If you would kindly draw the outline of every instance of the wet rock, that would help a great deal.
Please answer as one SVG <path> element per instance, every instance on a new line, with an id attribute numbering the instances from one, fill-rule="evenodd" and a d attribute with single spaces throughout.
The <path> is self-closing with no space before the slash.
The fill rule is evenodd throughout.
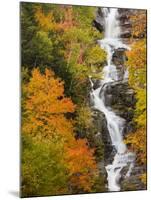
<path id="1" fill-rule="evenodd" d="M 113 54 L 112 61 L 115 65 L 123 65 L 125 60 L 125 53 L 119 49 L 117 50 L 115 50 Z"/>
<path id="2" fill-rule="evenodd" d="M 134 91 L 130 88 L 127 82 L 119 81 L 115 82 L 107 84 L 106 83 L 105 95 L 112 95 L 112 97 L 113 101 L 111 105 L 107 105 L 107 103 L 106 106 L 113 106 L 114 104 L 119 105 L 123 105 L 125 107 L 132 107 L 132 108 L 134 107 L 136 102 L 135 95 Z M 108 102 L 104 102 L 106 103 Z"/>
<path id="3" fill-rule="evenodd" d="M 142 182 L 140 176 L 141 178 L 141 175 L 145 173 L 146 169 L 146 167 L 142 165 L 142 166 L 137 164 L 132 170 L 131 175 L 128 177 L 124 177 L 125 173 L 123 172 L 123 176 L 121 180 L 121 187 L 122 191 L 129 190 L 145 190 L 146 188 L 146 184 Z M 125 170 L 125 172 L 129 169 L 127 167 L 123 170 Z"/>
<path id="4" fill-rule="evenodd" d="M 104 30 L 104 18 L 103 13 L 101 8 L 98 8 L 96 15 L 95 21 L 94 19 L 92 23 L 92 24 L 95 28 L 101 32 L 105 31 Z"/>
<path id="5" fill-rule="evenodd" d="M 130 38 L 132 36 L 130 31 L 124 31 L 126 32 L 122 32 L 120 36 L 122 38 Z"/>
<path id="6" fill-rule="evenodd" d="M 101 85 L 101 81 L 99 80 L 94 80 L 93 84 L 94 82 L 93 90 L 94 88 L 94 90 L 100 87 Z"/>
<path id="7" fill-rule="evenodd" d="M 135 95 L 134 91 L 130 88 L 127 82 L 120 81 L 116 81 L 118 82 L 108 83 L 104 86 L 105 88 L 104 92 L 105 98 L 105 104 L 106 106 L 111 108 L 117 115 L 125 119 L 126 125 L 123 132 L 124 132 L 124 135 L 135 130 L 135 123 L 132 121 L 134 116 L 134 109 L 136 102 Z M 102 95 L 100 91 L 100 98 L 101 96 Z"/>
<path id="8" fill-rule="evenodd" d="M 116 82 L 104 84 L 105 105 L 110 108 L 119 116 L 125 119 L 125 126 L 123 132 L 124 138 L 127 133 L 132 133 L 135 129 L 136 125 L 133 121 L 134 113 L 136 102 L 134 90 L 130 87 L 126 81 L 123 81 L 124 71 L 125 71 L 124 66 L 125 62 L 127 59 L 124 48 L 119 48 L 114 51 L 112 60 L 113 64 L 117 66 L 118 74 L 120 79 Z M 111 139 L 108 131 L 106 119 L 104 114 L 97 110 L 93 110 L 94 127 L 96 127 L 95 142 L 96 149 L 96 153 L 98 160 L 99 169 L 105 173 L 105 166 L 112 163 L 114 156 L 116 152 L 114 147 L 112 145 Z M 146 189 L 146 184 L 142 183 L 140 177 L 146 170 L 143 166 L 136 165 L 133 169 L 130 177 L 125 177 L 128 167 L 123 168 L 122 175 L 120 183 L 122 191 L 129 190 L 137 190 Z M 130 9 L 119 9 L 119 19 L 121 30 L 121 37 L 124 44 L 131 44 L 130 38 L 133 37 L 132 32 L 132 24 L 130 19 L 132 15 L 138 14 L 137 11 Z M 103 14 L 101 8 L 99 8 L 97 14 L 96 18 L 93 22 L 93 24 L 100 32 L 104 31 L 104 23 Z M 103 161 L 99 156 L 100 146 L 103 142 L 104 148 L 104 157 Z M 100 81 L 95 81 L 94 86 L 94 90 L 100 86 Z M 102 95 L 102 90 L 100 93 L 100 98 Z M 136 39 L 143 37 L 145 36 L 143 35 Z"/>
<path id="9" fill-rule="evenodd" d="M 96 127 L 97 133 L 95 136 L 98 142 L 101 141 L 103 142 L 104 146 L 104 162 L 106 163 L 111 154 L 113 150 L 111 139 L 108 131 L 106 118 L 105 117 L 104 113 L 101 112 L 97 110 L 93 109 L 93 118 L 94 126 Z M 99 145 L 98 146 L 99 148 Z"/>
<path id="10" fill-rule="evenodd" d="M 134 12 L 134 10 L 130 9 L 121 9 L 117 10 L 119 11 L 119 18 L 121 30 L 121 34 L 120 36 L 124 42 L 125 44 L 129 44 L 130 43 L 130 39 L 132 36 L 132 23 L 130 19 L 132 15 Z"/>
<path id="11" fill-rule="evenodd" d="M 132 28 L 132 25 L 130 21 L 128 19 L 127 21 L 121 22 L 120 26 L 122 27 L 120 28 Z"/>
<path id="12" fill-rule="evenodd" d="M 134 132 L 136 128 L 136 124 L 132 121 L 128 122 L 127 121 L 125 128 L 124 126 L 123 134 L 124 132 L 124 136 L 126 136 L 126 134 Z"/>
<path id="13" fill-rule="evenodd" d="M 93 20 L 92 24 L 95 28 L 101 32 L 103 32 L 104 28 L 104 24 L 102 19 L 102 21 L 100 20 L 96 20 L 98 19 L 94 20 Z"/>
<path id="14" fill-rule="evenodd" d="M 133 10 L 131 9 L 120 9 L 122 8 L 118 9 L 119 15 L 118 19 L 122 22 L 127 21 L 129 20 L 130 16 L 133 12 Z"/>
<path id="15" fill-rule="evenodd" d="M 120 38 L 121 37 L 124 42 L 125 40 L 125 44 L 129 44 L 130 43 L 130 39 L 132 36 L 132 23 L 130 19 L 132 15 L 136 15 L 138 13 L 135 10 L 131 9 L 118 9 L 119 15 L 118 19 L 119 19 L 121 30 L 121 34 Z M 93 20 L 92 24 L 99 32 L 103 32 L 104 30 L 104 26 L 105 26 L 104 22 L 104 18 L 102 10 L 102 8 L 98 8 L 96 16 L 97 17 Z M 144 37 L 143 33 L 142 36 L 143 37 Z"/>

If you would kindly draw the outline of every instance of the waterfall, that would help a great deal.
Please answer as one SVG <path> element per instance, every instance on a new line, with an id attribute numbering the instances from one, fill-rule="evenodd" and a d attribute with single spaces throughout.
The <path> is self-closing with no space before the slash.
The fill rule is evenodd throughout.
<path id="1" fill-rule="evenodd" d="M 130 176 L 134 164 L 135 158 L 135 154 L 128 151 L 126 146 L 123 141 L 123 131 L 125 124 L 125 120 L 117 115 L 110 107 L 106 107 L 105 104 L 106 99 L 105 95 L 106 87 L 114 82 L 116 82 L 119 80 L 118 71 L 116 67 L 112 62 L 112 57 L 115 50 L 119 48 L 122 48 L 130 50 L 129 46 L 125 45 L 120 38 L 120 34 L 121 32 L 118 19 L 118 10 L 114 8 L 101 8 L 104 16 L 104 27 L 105 35 L 104 39 L 98 41 L 99 45 L 107 52 L 107 65 L 103 69 L 103 78 L 99 81 L 101 81 L 101 85 L 98 89 L 93 89 L 93 83 L 90 77 L 90 79 L 92 90 L 90 95 L 93 99 L 95 108 L 104 113 L 107 122 L 107 126 L 110 136 L 113 147 L 117 151 L 114 157 L 113 162 L 105 167 L 107 172 L 108 190 L 111 191 L 120 191 L 120 179 L 122 175 L 122 169 L 127 166 L 128 170 L 125 177 Z M 127 71 L 123 77 L 123 80 L 128 79 L 128 73 Z"/>

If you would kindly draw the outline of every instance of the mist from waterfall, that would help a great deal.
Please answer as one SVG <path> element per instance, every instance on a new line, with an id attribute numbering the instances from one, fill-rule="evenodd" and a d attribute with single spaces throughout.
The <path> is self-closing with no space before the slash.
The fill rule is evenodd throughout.
<path id="1" fill-rule="evenodd" d="M 120 38 L 121 31 L 118 19 L 118 9 L 114 8 L 101 8 L 104 16 L 104 30 L 105 32 L 104 39 L 98 41 L 100 47 L 104 49 L 107 53 L 107 65 L 103 69 L 103 77 L 101 80 L 101 85 L 98 89 L 93 89 L 93 82 L 90 78 L 91 85 L 92 87 L 91 96 L 93 99 L 95 108 L 104 113 L 107 122 L 107 126 L 111 139 L 112 145 L 116 152 L 112 163 L 106 166 L 108 186 L 108 191 L 120 191 L 121 187 L 120 186 L 120 179 L 122 175 L 121 172 L 124 167 L 128 166 L 130 168 L 127 172 L 126 176 L 130 176 L 130 174 L 134 164 L 135 156 L 132 152 L 128 152 L 127 148 L 123 140 L 123 132 L 125 125 L 125 120 L 117 115 L 111 108 L 106 106 L 105 103 L 106 99 L 105 95 L 106 87 L 114 82 L 117 82 L 119 79 L 118 71 L 116 67 L 112 62 L 112 57 L 115 50 L 119 48 L 122 48 L 130 50 L 128 46 L 124 44 Z M 123 75 L 123 80 L 128 78 L 128 73 L 127 71 L 124 77 Z"/>

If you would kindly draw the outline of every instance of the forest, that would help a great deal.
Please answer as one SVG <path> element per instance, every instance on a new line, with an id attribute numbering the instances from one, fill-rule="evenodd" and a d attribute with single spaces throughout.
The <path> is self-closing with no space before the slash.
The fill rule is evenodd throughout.
<path id="1" fill-rule="evenodd" d="M 37 196 L 90 193 L 103 192 L 107 191 L 107 182 L 106 174 L 99 164 L 104 162 L 104 157 L 106 156 L 105 143 L 97 138 L 96 115 L 91 105 L 90 98 L 90 93 L 91 87 L 89 77 L 95 80 L 101 79 L 103 66 L 106 64 L 107 54 L 105 50 L 99 46 L 98 41 L 104 37 L 104 32 L 97 29 L 94 23 L 96 17 L 97 7 L 61 5 L 34 3 L 27 3 L 21 2 L 20 7 L 21 41 L 21 197 Z M 135 102 L 132 121 L 134 127 L 124 136 L 124 141 L 136 154 L 136 162 L 138 166 L 146 166 L 146 69 L 147 65 L 146 56 L 146 13 L 141 11 L 129 17 L 132 25 L 129 40 L 131 47 L 131 51 L 126 51 L 126 58 L 125 65 L 129 70 L 129 78 L 128 83 L 134 92 Z M 141 184 L 146 185 L 146 167 L 142 172 L 139 177 Z M 124 187 L 125 190 L 135 190 L 135 184 L 130 188 Z"/>

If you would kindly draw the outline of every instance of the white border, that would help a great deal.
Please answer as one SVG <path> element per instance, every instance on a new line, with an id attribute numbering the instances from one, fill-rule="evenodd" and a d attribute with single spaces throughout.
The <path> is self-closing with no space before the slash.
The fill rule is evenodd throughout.
<path id="1" fill-rule="evenodd" d="M 19 0 L 2 0 L 0 6 L 0 21 L 0 49 L 1 47 L 0 56 L 0 98 L 0 199 L 5 200 L 10 199 L 17 199 L 16 194 L 19 188 L 19 120 Z M 148 0 L 128 0 L 124 1 L 120 0 L 52 0 L 39 0 L 39 2 L 70 4 L 81 5 L 89 5 L 109 7 L 120 7 L 133 8 L 148 9 L 148 141 L 150 141 L 151 120 L 151 94 L 151 58 L 150 51 L 151 43 L 150 39 L 151 35 L 150 31 L 151 23 L 151 7 Z M 148 191 L 129 192 L 115 193 L 109 193 L 82 195 L 77 195 L 54 197 L 36 198 L 39 199 L 52 199 L 56 200 L 63 199 L 76 199 L 89 200 L 94 199 L 98 200 L 101 199 L 106 200 L 108 199 L 117 200 L 122 198 L 122 200 L 131 199 L 137 198 L 137 200 L 148 199 L 149 195 L 151 195 L 151 159 L 150 142 L 148 142 Z M 33 0 L 27 2 L 37 2 Z"/>

